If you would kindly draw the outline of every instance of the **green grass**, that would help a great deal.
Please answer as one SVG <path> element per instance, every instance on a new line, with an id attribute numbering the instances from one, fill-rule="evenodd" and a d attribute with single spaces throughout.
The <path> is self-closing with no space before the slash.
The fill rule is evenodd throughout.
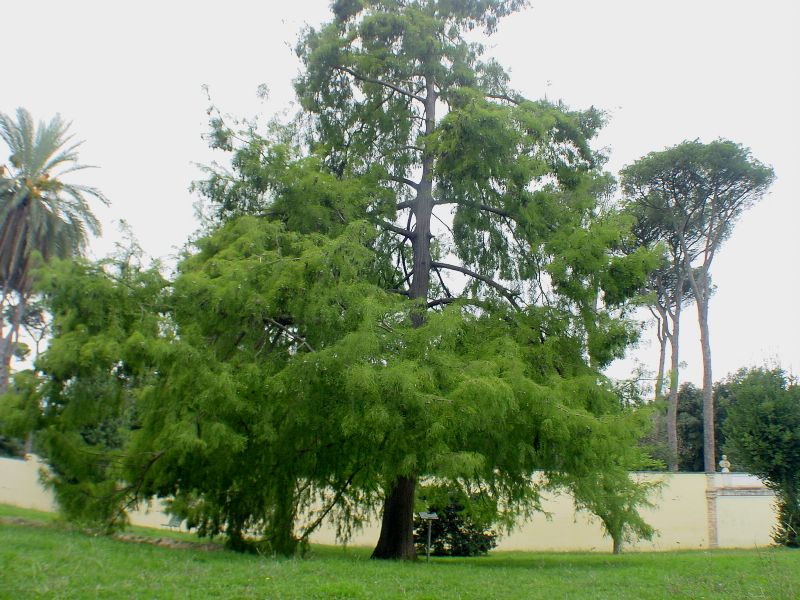
<path id="1" fill-rule="evenodd" d="M 644 553 L 615 556 L 600 554 L 495 553 L 488 557 L 471 559 L 440 559 L 412 564 L 369 561 L 369 549 L 314 546 L 308 559 L 283 559 L 237 555 L 229 552 L 166 548 L 91 536 L 64 528 L 43 514 L 0 506 L 0 515 L 39 520 L 47 526 L 34 527 L 12 523 L 0 524 L 0 598 L 345 598 L 614 598 L 796 598 L 800 593 L 800 552 L 780 549 L 702 552 Z"/>

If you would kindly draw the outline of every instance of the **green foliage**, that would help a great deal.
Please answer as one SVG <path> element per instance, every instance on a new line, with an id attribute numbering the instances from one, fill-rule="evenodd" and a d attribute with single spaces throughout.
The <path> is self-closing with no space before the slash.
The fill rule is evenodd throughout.
<path id="1" fill-rule="evenodd" d="M 758 476 L 778 495 L 778 523 L 772 535 L 776 543 L 792 547 L 800 547 L 800 387 L 780 369 L 753 368 L 749 370 L 743 369 L 729 379 L 727 383 L 730 393 L 730 406 L 725 427 L 727 438 L 727 450 L 732 459 L 748 471 Z"/>
<path id="2" fill-rule="evenodd" d="M 145 358 L 144 345 L 159 334 L 163 318 L 162 296 L 165 282 L 155 269 L 146 271 L 129 262 L 88 264 L 80 262 L 58 262 L 42 272 L 40 290 L 54 317 L 54 338 L 35 366 L 45 375 L 41 382 L 27 384 L 25 396 L 7 395 L 3 405 L 13 409 L 16 398 L 24 399 L 28 411 L 35 406 L 38 430 L 37 441 L 51 468 L 47 483 L 54 489 L 58 503 L 66 515 L 75 521 L 96 524 L 109 531 L 125 524 L 125 505 L 137 499 L 139 480 L 129 477 L 125 468 L 131 437 L 142 426 L 139 393 L 153 375 L 153 366 Z"/>
<path id="3" fill-rule="evenodd" d="M 699 472 L 704 472 L 703 453 L 703 427 L 702 390 L 690 383 L 686 383 L 681 386 L 678 397 L 679 401 L 677 422 L 678 426 L 679 453 L 678 458 L 680 471 Z M 716 447 L 722 448 L 726 445 L 725 424 L 730 403 L 730 390 L 727 382 L 723 381 L 715 383 L 714 390 L 715 432 Z M 738 469 L 738 464 L 732 461 L 733 470 Z"/>
<path id="4" fill-rule="evenodd" d="M 105 202 L 101 193 L 96 189 L 62 181 L 62 175 L 84 167 L 77 164 L 77 144 L 71 144 L 67 124 L 58 115 L 48 123 L 41 122 L 37 127 L 30 113 L 19 107 L 16 121 L 0 112 L 0 135 L 11 153 L 8 166 L 0 166 L 0 224 L 0 281 L 4 290 L 13 289 L 25 291 L 30 289 L 30 260 L 33 252 L 39 252 L 45 261 L 53 257 L 65 258 L 80 253 L 87 240 L 87 232 L 98 233 L 100 229 L 99 223 L 90 210 L 86 197 L 93 196 Z"/>

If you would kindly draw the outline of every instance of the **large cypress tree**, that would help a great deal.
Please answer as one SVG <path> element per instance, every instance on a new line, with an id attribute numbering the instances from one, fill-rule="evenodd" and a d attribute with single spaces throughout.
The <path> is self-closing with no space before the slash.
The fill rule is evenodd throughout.
<path id="1" fill-rule="evenodd" d="M 304 111 L 293 125 L 260 136 L 252 126 L 235 133 L 214 115 L 212 145 L 231 152 L 231 171 L 213 170 L 196 188 L 209 200 L 214 223 L 181 265 L 161 308 L 163 323 L 157 330 L 115 328 L 107 332 L 126 353 L 110 363 L 117 370 L 149 371 L 138 391 L 125 462 L 132 499 L 157 495 L 173 498 L 173 510 L 207 533 L 225 532 L 238 549 L 248 546 L 244 533 L 262 534 L 274 552 L 289 553 L 326 517 L 335 517 L 344 536 L 375 508 L 382 510 L 382 532 L 374 557 L 414 559 L 412 512 L 418 480 L 428 477 L 513 516 L 536 508 L 544 486 L 572 489 L 577 504 L 601 512 L 616 536 L 630 523 L 640 490 L 628 483 L 627 472 L 640 458 L 634 441 L 645 420 L 624 407 L 598 370 L 623 352 L 636 330 L 619 314 L 656 262 L 646 250 L 624 254 L 627 221 L 600 201 L 611 185 L 589 143 L 602 121 L 600 113 L 526 100 L 509 89 L 504 72 L 461 34 L 478 26 L 489 30 L 519 2 L 385 2 L 335 2 L 333 22 L 306 34 L 298 50 L 306 66 L 296 85 Z M 55 383 L 72 389 L 81 372 L 62 368 Z M 108 347 L 95 341 L 82 355 Z M 58 285 L 49 301 L 58 304 Z M 602 494 L 594 484 L 602 474 Z"/>
<path id="2" fill-rule="evenodd" d="M 599 157 L 588 145 L 602 121 L 598 111 L 570 112 L 564 106 L 526 100 L 510 89 L 507 75 L 496 62 L 482 60 L 483 48 L 464 39 L 464 32 L 480 26 L 491 34 L 499 21 L 525 3 L 513 0 L 477 2 L 425 1 L 334 2 L 334 21 L 305 35 L 298 49 L 306 69 L 296 83 L 303 109 L 313 117 L 309 143 L 330 171 L 341 177 L 372 177 L 381 191 L 366 210 L 397 259 L 392 286 L 414 305 L 411 318 L 415 328 L 423 325 L 430 309 L 455 301 L 500 300 L 501 311 L 540 318 L 544 308 L 558 305 L 586 337 L 589 360 L 598 367 L 620 352 L 630 333 L 599 309 L 601 296 L 613 304 L 621 299 L 618 274 L 632 275 L 631 261 L 623 267 L 609 256 L 620 235 L 612 219 L 598 219 L 596 200 L 607 183 L 598 172 Z M 409 557 L 413 554 L 411 520 L 418 469 L 409 469 L 387 482 L 382 531 L 374 557 Z M 454 280 L 447 273 L 462 275 Z"/>

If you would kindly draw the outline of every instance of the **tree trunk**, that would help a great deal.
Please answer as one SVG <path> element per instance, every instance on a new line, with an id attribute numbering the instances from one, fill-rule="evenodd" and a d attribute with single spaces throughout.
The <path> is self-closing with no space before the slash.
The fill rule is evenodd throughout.
<path id="1" fill-rule="evenodd" d="M 16 342 L 18 339 L 23 313 L 25 299 L 21 294 L 18 304 L 13 308 L 9 324 L 4 336 L 0 340 L 0 394 L 4 394 L 8 389 L 11 371 L 11 364 L 14 353 Z"/>
<path id="2" fill-rule="evenodd" d="M 395 481 L 384 502 L 380 537 L 371 557 L 375 559 L 394 559 L 413 560 L 417 559 L 413 536 L 413 514 L 415 499 L 416 477 L 400 477 Z"/>
<path id="3" fill-rule="evenodd" d="M 664 372 L 666 361 L 667 329 L 667 318 L 665 314 L 660 314 L 657 318 L 657 323 L 658 331 L 657 335 L 659 343 L 659 359 L 655 382 L 654 396 L 657 401 L 663 396 L 664 378 Z"/>
<path id="4" fill-rule="evenodd" d="M 622 548 L 622 542 L 620 538 L 614 537 L 613 540 L 613 555 L 617 555 L 621 554 Z"/>
<path id="5" fill-rule="evenodd" d="M 677 472 L 679 467 L 678 458 L 677 419 L 678 406 L 679 372 L 680 361 L 679 356 L 679 342 L 681 307 L 679 302 L 675 307 L 675 311 L 672 317 L 672 332 L 668 337 L 670 345 L 671 356 L 670 375 L 670 384 L 667 405 L 667 419 L 668 471 Z"/>
<path id="6" fill-rule="evenodd" d="M 427 151 L 423 154 L 421 179 L 418 185 L 414 204 L 415 228 L 412 239 L 413 263 L 413 273 L 409 291 L 409 299 L 422 305 L 413 307 L 411 317 L 414 327 L 420 327 L 424 323 L 426 306 L 429 290 L 431 266 L 430 244 L 431 240 L 431 221 L 433 209 L 433 156 Z M 407 474 L 396 479 L 391 486 L 384 501 L 381 531 L 378 543 L 372 555 L 375 559 L 395 559 L 416 560 L 413 536 L 413 514 L 416 484 L 416 475 Z M 429 76 L 426 80 L 425 117 L 425 136 L 432 134 L 435 127 L 435 111 L 436 95 L 433 78 Z"/>
<path id="7" fill-rule="evenodd" d="M 716 471 L 715 447 L 715 425 L 713 397 L 713 384 L 711 358 L 711 352 L 708 321 L 708 294 L 704 293 L 702 298 L 697 299 L 698 318 L 700 331 L 700 338 L 702 350 L 703 368 L 703 432 L 704 466 L 705 472 L 712 473 Z"/>

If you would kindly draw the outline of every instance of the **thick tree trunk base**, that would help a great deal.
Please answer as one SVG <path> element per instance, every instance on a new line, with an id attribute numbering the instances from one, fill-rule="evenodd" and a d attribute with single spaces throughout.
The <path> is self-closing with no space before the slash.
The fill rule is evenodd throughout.
<path id="1" fill-rule="evenodd" d="M 380 537 L 371 557 L 375 559 L 404 560 L 417 560 L 417 555 L 414 545 L 413 530 L 413 513 L 415 501 L 416 477 L 400 477 L 394 484 L 384 503 Z"/>

